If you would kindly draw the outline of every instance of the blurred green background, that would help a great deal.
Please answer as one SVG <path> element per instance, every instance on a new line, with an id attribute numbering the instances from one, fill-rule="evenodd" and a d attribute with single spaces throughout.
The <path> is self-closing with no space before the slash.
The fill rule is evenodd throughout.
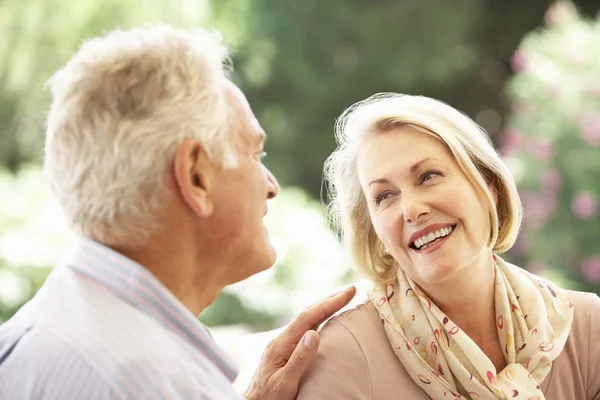
<path id="1" fill-rule="evenodd" d="M 568 288 L 600 292 L 600 215 L 597 202 L 600 195 L 600 21 L 597 16 L 600 4 L 597 0 L 553 3 L 549 1 L 445 0 L 127 0 L 0 0 L 0 324 L 7 319 L 39 289 L 53 265 L 65 258 L 74 239 L 45 185 L 41 172 L 45 114 L 50 102 L 44 83 L 77 49 L 84 40 L 112 29 L 165 22 L 180 27 L 213 27 L 221 30 L 234 52 L 234 81 L 240 85 L 269 135 L 266 163 L 282 184 L 282 194 L 272 202 L 266 222 L 279 255 L 276 267 L 228 289 L 200 317 L 211 326 L 245 326 L 251 333 L 281 326 L 293 313 L 337 287 L 361 279 L 350 271 L 347 259 L 323 212 L 322 165 L 334 148 L 332 128 L 335 118 L 349 105 L 381 90 L 436 97 L 463 111 L 487 129 L 517 179 L 525 208 L 526 223 L 517 244 L 506 258 L 532 271 L 547 276 Z"/>

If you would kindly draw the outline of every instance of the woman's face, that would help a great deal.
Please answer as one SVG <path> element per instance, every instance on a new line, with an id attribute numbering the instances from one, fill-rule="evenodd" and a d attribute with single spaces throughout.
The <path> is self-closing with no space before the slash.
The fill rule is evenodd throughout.
<path id="1" fill-rule="evenodd" d="M 384 133 L 372 134 L 366 138 L 358 156 L 358 170 L 361 186 L 368 203 L 370 215 L 376 233 L 403 270 L 420 285 L 440 283 L 454 277 L 466 267 L 490 255 L 485 249 L 490 236 L 490 224 L 488 208 L 482 196 L 478 194 L 461 170 L 452 155 L 439 140 L 429 135 L 417 132 L 407 127 L 400 127 Z"/>

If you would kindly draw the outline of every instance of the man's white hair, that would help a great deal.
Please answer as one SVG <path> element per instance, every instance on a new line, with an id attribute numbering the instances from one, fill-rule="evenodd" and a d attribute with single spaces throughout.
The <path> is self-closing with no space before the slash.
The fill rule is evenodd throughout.
<path id="1" fill-rule="evenodd" d="M 157 226 L 156 217 L 159 211 L 166 173 L 171 166 L 176 149 L 186 138 L 200 139 L 210 158 L 224 167 L 231 167 L 237 162 L 230 142 L 229 110 L 222 88 L 229 54 L 218 33 L 203 30 L 185 31 L 166 26 L 147 28 L 113 32 L 85 43 L 65 67 L 57 72 L 49 81 L 53 99 L 47 122 L 44 169 L 47 178 L 73 229 L 85 236 L 106 244 L 142 242 Z"/>

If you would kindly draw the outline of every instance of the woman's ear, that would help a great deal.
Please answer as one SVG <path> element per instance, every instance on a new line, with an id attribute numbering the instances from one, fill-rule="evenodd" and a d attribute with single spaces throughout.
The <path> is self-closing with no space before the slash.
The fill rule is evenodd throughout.
<path id="1" fill-rule="evenodd" d="M 187 204 L 198 216 L 203 217 L 209 216 L 213 212 L 214 204 L 212 197 L 212 190 L 215 177 L 216 168 L 208 157 L 203 146 L 199 141 L 188 139 L 183 142 L 177 149 L 174 159 L 173 166 L 175 179 L 182 197 Z"/>

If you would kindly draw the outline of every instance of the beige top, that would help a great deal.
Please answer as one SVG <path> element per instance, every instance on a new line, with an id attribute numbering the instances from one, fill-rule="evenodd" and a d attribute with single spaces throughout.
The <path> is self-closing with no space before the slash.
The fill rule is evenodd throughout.
<path id="1" fill-rule="evenodd" d="M 412 381 L 391 347 L 378 314 L 372 303 L 368 302 L 329 320 L 321 331 L 321 343 L 317 359 L 312 363 L 301 382 L 300 389 L 297 399 L 304 400 L 426 400 L 430 398 Z M 563 351 L 555 361 L 552 369 L 542 384 L 542 390 L 547 400 L 600 400 L 600 298 L 594 294 L 578 292 L 569 292 L 575 306 L 575 314 L 571 332 Z"/>

